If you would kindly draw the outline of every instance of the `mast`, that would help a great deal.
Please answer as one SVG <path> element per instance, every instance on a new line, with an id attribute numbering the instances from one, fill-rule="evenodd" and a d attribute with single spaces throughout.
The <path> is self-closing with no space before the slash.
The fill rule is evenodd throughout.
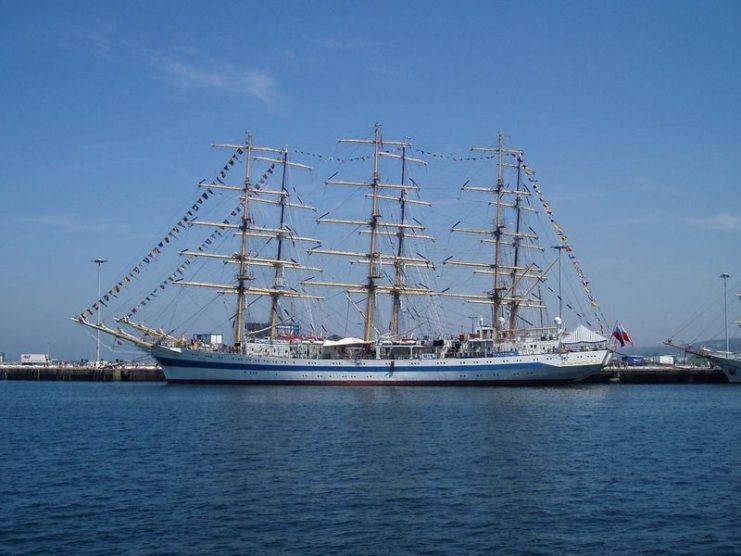
<path id="1" fill-rule="evenodd" d="M 370 224 L 370 243 L 368 257 L 368 267 L 367 300 L 365 316 L 364 337 L 364 341 L 368 342 L 371 341 L 375 308 L 375 297 L 376 287 L 375 280 L 381 277 L 379 272 L 376 268 L 377 264 L 376 241 L 379 214 L 378 210 L 379 162 L 380 124 L 376 123 L 373 143 L 374 153 L 374 163 L 372 183 L 372 210 Z"/>
<path id="2" fill-rule="evenodd" d="M 402 210 L 402 222 L 387 222 L 381 218 L 380 201 L 396 201 L 405 204 L 410 203 L 430 206 L 428 202 L 406 198 L 407 190 L 418 190 L 420 186 L 405 184 L 406 168 L 402 172 L 402 183 L 383 183 L 380 178 L 380 157 L 399 159 L 404 165 L 408 162 L 426 164 L 421 160 L 400 155 L 381 149 L 387 146 L 402 149 L 410 145 L 405 141 L 386 141 L 381 138 L 381 124 L 375 124 L 372 139 L 339 139 L 340 143 L 352 143 L 373 145 L 373 172 L 371 181 L 326 180 L 328 185 L 370 188 L 365 196 L 372 201 L 370 219 L 364 220 L 329 218 L 327 213 L 318 218 L 317 222 L 349 225 L 361 228 L 359 233 L 370 235 L 368 252 L 357 252 L 318 248 L 309 249 L 309 253 L 351 257 L 367 265 L 367 276 L 363 284 L 309 280 L 302 281 L 302 285 L 340 287 L 351 293 L 364 293 L 366 297 L 363 338 L 365 342 L 371 342 L 375 331 L 374 325 L 377 294 L 390 295 L 396 299 L 396 310 L 392 310 L 392 328 L 398 330 L 398 319 L 400 303 L 399 296 L 403 293 L 411 295 L 429 295 L 433 293 L 428 287 L 406 287 L 403 282 L 403 268 L 407 266 L 432 267 L 432 262 L 422 256 L 412 257 L 401 255 L 402 245 L 397 247 L 395 254 L 382 253 L 378 248 L 379 236 L 394 237 L 403 242 L 402 238 L 435 239 L 430 236 L 421 234 L 406 235 L 407 229 L 413 232 L 424 230 L 424 225 L 404 222 L 405 209 Z M 391 286 L 379 283 L 383 276 L 381 269 L 384 264 L 394 265 L 397 269 L 397 277 Z M 399 190 L 399 196 L 384 194 L 388 190 Z"/>
<path id="3" fill-rule="evenodd" d="M 503 243 L 503 236 L 508 234 L 503 230 L 507 227 L 503 222 L 503 209 L 505 205 L 503 201 L 505 193 L 514 193 L 517 200 L 521 193 L 518 179 L 518 188 L 516 192 L 507 191 L 504 185 L 503 172 L 505 164 L 503 158 L 504 153 L 519 155 L 521 151 L 513 149 L 504 149 L 503 140 L 503 134 L 498 132 L 497 148 L 471 148 L 475 151 L 491 152 L 497 154 L 497 176 L 496 187 L 492 191 L 496 196 L 496 217 L 491 233 L 495 247 L 493 270 L 493 289 L 490 296 L 491 300 L 492 323 L 497 337 L 501 336 L 502 324 L 499 318 L 503 302 L 502 290 L 508 289 L 502 285 L 502 271 L 507 270 L 502 263 Z M 519 230 L 512 234 L 513 241 L 509 244 L 516 245 L 521 237 Z M 519 268 L 516 261 L 509 269 L 515 274 Z M 512 208 L 516 208 L 519 203 L 515 202 Z M 467 188 L 477 190 L 482 190 L 485 188 Z M 513 300 L 518 296 L 512 295 Z M 516 327 L 510 326 L 511 330 Z"/>
<path id="4" fill-rule="evenodd" d="M 520 242 L 519 236 L 521 224 L 521 212 L 520 208 L 522 200 L 521 196 L 517 195 L 515 199 L 516 221 L 516 226 L 515 233 L 518 234 L 513 241 L 514 245 L 514 251 L 513 266 L 517 267 L 519 262 Z M 510 306 L 510 320 L 509 327 L 512 332 L 516 329 L 516 322 L 518 307 L 517 296 L 515 286 L 517 282 L 517 274 L 514 269 L 511 274 L 512 286 L 512 300 Z M 521 189 L 522 156 L 517 155 L 517 181 L 516 190 L 518 193 Z"/>
<path id="5" fill-rule="evenodd" d="M 304 298 L 316 298 L 297 291 L 285 290 L 283 277 L 285 269 L 298 270 L 321 270 L 314 267 L 308 267 L 291 260 L 283 260 L 283 239 L 288 238 L 295 241 L 321 242 L 315 239 L 299 236 L 285 225 L 285 211 L 287 207 L 316 210 L 308 205 L 288 202 L 289 195 L 286 185 L 286 166 L 312 169 L 308 166 L 287 161 L 287 149 L 254 146 L 252 142 L 252 134 L 247 132 L 245 144 L 214 144 L 213 147 L 232 148 L 246 155 L 244 184 L 240 187 L 212 183 L 208 184 L 200 183 L 200 187 L 240 192 L 241 218 L 240 224 L 194 220 L 192 224 L 237 230 L 233 233 L 240 237 L 240 252 L 232 255 L 183 250 L 181 255 L 214 259 L 237 264 L 238 269 L 234 284 L 219 284 L 178 280 L 176 284 L 218 289 L 222 293 L 235 294 L 237 298 L 236 305 L 234 343 L 238 347 L 243 342 L 247 308 L 246 295 L 271 296 L 271 337 L 275 337 L 275 326 L 277 319 L 278 301 L 281 296 Z M 281 190 L 260 189 L 260 182 L 256 187 L 252 187 L 251 172 L 253 159 L 283 165 Z M 278 228 L 264 227 L 251 224 L 248 210 L 251 202 L 266 203 L 280 207 L 280 223 Z M 271 238 L 278 240 L 278 252 L 276 259 L 248 256 L 248 237 Z M 272 288 L 259 288 L 247 285 L 255 278 L 249 270 L 249 266 L 269 266 L 276 269 Z M 281 158 L 254 156 L 254 153 L 265 153 L 280 154 Z M 268 198 L 277 196 L 278 200 Z"/>
<path id="6" fill-rule="evenodd" d="M 492 322 L 498 337 L 501 329 L 499 318 L 501 302 L 499 282 L 500 272 L 501 243 L 502 219 L 503 171 L 503 152 L 502 147 L 503 141 L 502 132 L 498 133 L 498 162 L 497 166 L 498 170 L 496 190 L 497 198 L 497 215 L 494 233 L 495 241 L 495 258 L 493 299 L 492 310 Z"/>
<path id="7" fill-rule="evenodd" d="M 237 300 L 235 320 L 235 327 L 234 342 L 237 346 L 241 345 L 242 339 L 243 324 L 245 320 L 246 305 L 245 300 L 245 283 L 254 278 L 250 275 L 246 275 L 247 247 L 248 213 L 249 197 L 251 185 L 252 132 L 248 132 L 246 136 L 245 147 L 246 156 L 244 185 L 242 195 L 242 215 L 240 231 L 240 243 L 241 245 L 237 278 Z"/>
<path id="8" fill-rule="evenodd" d="M 473 267 L 474 273 L 491 275 L 493 279 L 493 289 L 483 294 L 444 293 L 443 296 L 464 298 L 470 303 L 488 304 L 491 308 L 492 325 L 499 340 L 517 331 L 517 313 L 520 308 L 543 308 L 542 299 L 537 295 L 533 300 L 529 297 L 538 284 L 542 282 L 553 264 L 543 271 L 536 263 L 524 264 L 521 260 L 522 249 L 544 250 L 538 243 L 539 237 L 531 227 L 523 231 L 522 211 L 539 212 L 534 207 L 523 205 L 523 198 L 531 194 L 523 185 L 521 179 L 522 158 L 524 154 L 523 150 L 504 147 L 503 133 L 499 132 L 496 147 L 474 147 L 470 150 L 497 154 L 497 177 L 495 187 L 463 185 L 462 190 L 486 193 L 494 196 L 488 205 L 496 205 L 496 215 L 489 228 L 459 228 L 460 220 L 450 227 L 450 231 L 484 236 L 480 242 L 494 244 L 493 261 L 479 261 L 453 260 L 452 256 L 444 260 L 443 264 Z M 504 182 L 504 167 L 517 168 L 517 187 L 509 190 Z M 507 230 L 504 215 L 504 209 L 513 209 L 517 217 L 514 231 Z M 503 328 L 502 312 L 505 306 L 509 306 L 510 318 L 507 329 Z M 533 280 L 535 284 L 518 291 L 518 286 L 524 280 Z M 518 164 L 514 164 L 504 161 L 504 153 L 517 158 Z M 505 260 L 505 252 L 508 248 L 515 254 L 510 262 Z M 505 283 L 508 275 L 512 284 Z"/>
<path id="9" fill-rule="evenodd" d="M 403 250 L 403 245 L 405 233 L 403 227 L 400 227 L 398 231 L 397 258 L 395 262 L 395 279 L 394 283 L 396 288 L 392 294 L 392 309 L 390 325 L 390 334 L 397 337 L 399 333 L 399 318 L 401 307 L 401 294 L 400 289 L 403 285 L 404 279 L 404 266 L 401 258 Z M 406 190 L 402 189 L 399 196 L 400 210 L 400 222 L 405 224 L 406 194 Z M 402 146 L 401 186 L 405 185 L 406 159 L 406 146 Z"/>
<path id="10" fill-rule="evenodd" d="M 283 229 L 285 225 L 285 213 L 288 194 L 286 187 L 286 177 L 288 165 L 288 152 L 286 148 L 283 152 L 283 163 L 281 183 L 280 212 L 279 228 Z M 279 302 L 280 294 L 272 293 L 270 324 L 270 329 L 269 334 L 270 338 L 275 338 L 279 307 Z M 285 287 L 284 268 L 281 264 L 275 264 L 274 290 L 281 290 Z M 276 261 L 282 261 L 282 255 L 284 235 L 282 232 L 277 235 L 277 248 Z"/>

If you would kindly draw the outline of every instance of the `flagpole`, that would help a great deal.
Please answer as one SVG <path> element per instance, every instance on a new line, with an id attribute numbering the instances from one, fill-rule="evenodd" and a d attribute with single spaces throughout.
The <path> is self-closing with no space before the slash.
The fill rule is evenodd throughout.
<path id="1" fill-rule="evenodd" d="M 612 328 L 612 331 L 610 337 L 611 342 L 614 338 L 616 345 L 618 340 L 618 339 L 615 333 L 618 328 L 618 321 L 616 320 Z"/>

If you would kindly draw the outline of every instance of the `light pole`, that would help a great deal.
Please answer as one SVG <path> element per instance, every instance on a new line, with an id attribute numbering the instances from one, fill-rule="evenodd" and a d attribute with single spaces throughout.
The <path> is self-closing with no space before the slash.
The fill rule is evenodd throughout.
<path id="1" fill-rule="evenodd" d="M 97 325 L 100 325 L 101 320 L 100 316 L 102 311 L 102 306 L 100 302 L 101 298 L 101 283 L 100 279 L 101 275 L 101 265 L 109 261 L 98 258 L 91 261 L 91 262 L 97 265 L 97 300 L 98 305 L 97 316 Z M 96 328 L 96 357 L 95 366 L 96 368 L 100 366 L 100 330 Z"/>
<path id="2" fill-rule="evenodd" d="M 552 247 L 552 249 L 558 250 L 558 287 L 559 309 L 559 319 L 563 320 L 562 319 L 562 296 L 561 273 L 561 253 L 567 246 L 560 244 Z"/>
<path id="3" fill-rule="evenodd" d="M 728 328 L 727 305 L 727 280 L 731 275 L 727 273 L 722 273 L 719 277 L 723 280 L 724 298 L 724 323 L 725 333 L 726 353 L 729 353 L 729 343 Z"/>

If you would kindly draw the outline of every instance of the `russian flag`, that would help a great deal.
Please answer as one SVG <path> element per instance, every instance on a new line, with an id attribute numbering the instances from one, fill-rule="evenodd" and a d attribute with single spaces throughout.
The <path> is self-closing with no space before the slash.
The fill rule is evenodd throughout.
<path id="1" fill-rule="evenodd" d="M 619 324 L 616 323 L 616 324 L 612 332 L 612 336 L 617 339 L 620 343 L 621 347 L 624 347 L 625 343 Z"/>
<path id="2" fill-rule="evenodd" d="M 624 341 L 629 343 L 632 345 L 634 345 L 632 340 L 626 329 L 620 323 L 619 325 L 620 329 Z"/>
<path id="3" fill-rule="evenodd" d="M 620 323 L 616 323 L 616 324 L 612 333 L 612 336 L 616 338 L 620 343 L 621 347 L 624 347 L 625 343 L 627 342 L 633 345 L 632 339 L 631 338 L 627 331 Z"/>

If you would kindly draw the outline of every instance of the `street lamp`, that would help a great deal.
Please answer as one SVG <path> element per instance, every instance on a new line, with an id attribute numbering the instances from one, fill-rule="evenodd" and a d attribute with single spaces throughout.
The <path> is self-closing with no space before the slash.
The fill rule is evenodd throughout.
<path id="1" fill-rule="evenodd" d="M 729 353 L 729 343 L 728 328 L 727 305 L 727 280 L 731 275 L 727 273 L 722 273 L 719 277 L 723 280 L 724 298 L 724 323 L 725 333 L 726 353 Z"/>
<path id="2" fill-rule="evenodd" d="M 563 320 L 562 319 L 562 297 L 561 274 L 561 254 L 564 249 L 566 249 L 566 246 L 562 244 L 558 244 L 560 245 L 552 246 L 552 249 L 558 250 L 558 287 L 559 309 L 559 319 Z"/>
<path id="3" fill-rule="evenodd" d="M 97 265 L 97 300 L 98 305 L 97 316 L 97 324 L 99 327 L 101 320 L 102 304 L 100 303 L 101 297 L 101 283 L 100 279 L 101 275 L 101 265 L 109 261 L 98 258 L 91 261 L 91 262 Z M 96 368 L 100 366 L 100 330 L 96 328 L 96 357 L 95 366 Z"/>

